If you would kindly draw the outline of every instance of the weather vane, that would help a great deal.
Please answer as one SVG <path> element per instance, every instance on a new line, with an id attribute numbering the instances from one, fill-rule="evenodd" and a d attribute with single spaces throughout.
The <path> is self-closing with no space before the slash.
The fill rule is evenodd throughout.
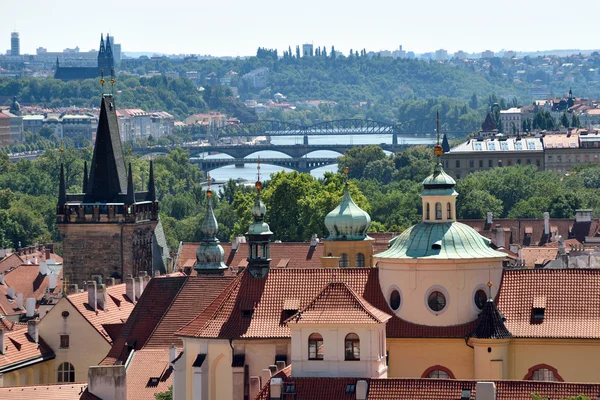
<path id="1" fill-rule="evenodd" d="M 440 120 L 439 111 L 437 111 L 437 143 L 435 147 L 434 148 L 434 153 L 438 158 L 439 159 L 443 153 L 443 149 L 441 145 L 440 144 Z"/>
<path id="2" fill-rule="evenodd" d="M 259 195 L 262 188 L 262 183 L 260 179 L 260 156 L 258 156 L 257 169 L 257 180 L 255 184 L 255 186 L 257 190 L 259 193 Z"/>

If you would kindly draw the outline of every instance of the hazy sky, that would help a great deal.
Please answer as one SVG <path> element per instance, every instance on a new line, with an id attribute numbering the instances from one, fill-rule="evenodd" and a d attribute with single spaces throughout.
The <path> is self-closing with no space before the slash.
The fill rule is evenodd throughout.
<path id="1" fill-rule="evenodd" d="M 596 20 L 600 14 L 600 0 L 581 0 L 573 3 L 562 0 L 533 1 L 525 0 L 486 1 L 482 0 L 400 0 L 338 1 L 308 0 L 301 1 L 269 0 L 225 0 L 217 1 L 195 0 L 100 0 L 31 0 L 11 2 L 0 9 L 0 54 L 10 48 L 10 33 L 14 28 L 20 33 L 22 53 L 35 54 L 35 48 L 42 47 L 54 52 L 77 46 L 82 50 L 97 49 L 100 32 L 110 32 L 122 46 L 122 51 L 210 54 L 218 56 L 254 55 L 258 46 L 283 50 L 304 43 L 337 48 L 346 54 L 350 49 L 393 50 L 402 45 L 405 50 L 421 53 L 443 48 L 449 51 L 479 52 L 486 49 L 501 50 L 598 49 L 600 45 Z"/>

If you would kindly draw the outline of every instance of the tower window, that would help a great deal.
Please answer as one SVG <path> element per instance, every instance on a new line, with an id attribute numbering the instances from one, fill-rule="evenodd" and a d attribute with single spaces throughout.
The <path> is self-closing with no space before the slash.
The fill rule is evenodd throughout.
<path id="1" fill-rule="evenodd" d="M 360 339 L 355 333 L 351 333 L 346 336 L 345 341 L 345 360 L 350 360 L 354 361 L 356 360 L 360 360 Z"/>
<path id="2" fill-rule="evenodd" d="M 364 254 L 360 253 L 357 253 L 355 257 L 355 266 L 359 268 L 365 267 L 365 258 Z"/>
<path id="3" fill-rule="evenodd" d="M 347 253 L 342 253 L 340 256 L 339 266 L 342 267 L 349 267 L 349 257 Z"/>
<path id="4" fill-rule="evenodd" d="M 441 220 L 442 218 L 442 207 L 441 203 L 436 203 L 435 208 L 436 206 L 436 217 L 435 215 L 436 220 Z"/>
<path id="5" fill-rule="evenodd" d="M 452 214 L 451 205 L 448 201 L 447 206 L 447 219 L 452 219 Z"/>
<path id="6" fill-rule="evenodd" d="M 430 220 L 430 205 L 428 202 L 426 205 L 426 220 Z"/>
<path id="7" fill-rule="evenodd" d="M 321 335 L 317 333 L 314 333 L 309 336 L 309 360 L 323 360 L 323 339 Z"/>

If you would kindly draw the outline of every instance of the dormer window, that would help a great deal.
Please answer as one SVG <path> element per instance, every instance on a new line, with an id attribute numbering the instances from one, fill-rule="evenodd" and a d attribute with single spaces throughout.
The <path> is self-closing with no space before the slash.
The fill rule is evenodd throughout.
<path id="1" fill-rule="evenodd" d="M 546 300 L 546 296 L 537 296 L 533 298 L 532 313 L 532 318 L 534 323 L 539 323 L 543 322 L 545 316 Z"/>

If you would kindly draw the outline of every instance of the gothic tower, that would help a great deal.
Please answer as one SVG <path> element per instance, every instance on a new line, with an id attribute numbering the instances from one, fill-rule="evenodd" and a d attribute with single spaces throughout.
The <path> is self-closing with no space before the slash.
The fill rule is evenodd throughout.
<path id="1" fill-rule="evenodd" d="M 151 162 L 147 192 L 135 192 L 133 182 L 131 166 L 126 170 L 113 96 L 103 95 L 93 157 L 88 176 L 87 163 L 85 167 L 83 185 L 85 193 L 67 194 L 61 164 L 61 178 L 57 208 L 57 226 L 63 238 L 63 274 L 72 283 L 79 284 L 94 277 L 123 279 L 128 274 L 136 275 L 140 270 L 152 275 L 152 235 L 158 221 L 158 203 L 155 192 L 153 167 Z"/>

